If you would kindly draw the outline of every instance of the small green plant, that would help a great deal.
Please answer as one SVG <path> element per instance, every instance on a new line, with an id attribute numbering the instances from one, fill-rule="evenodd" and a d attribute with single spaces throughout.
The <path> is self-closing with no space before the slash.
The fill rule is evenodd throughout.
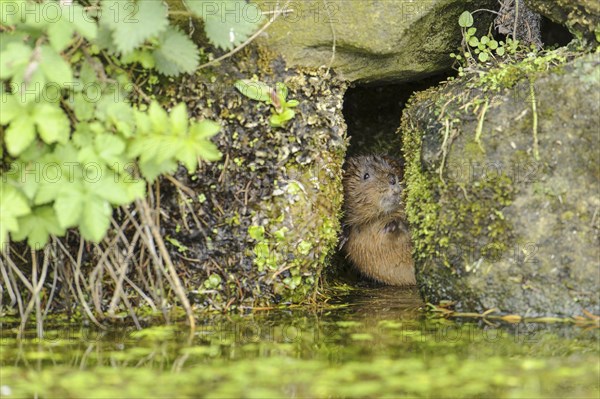
<path id="1" fill-rule="evenodd" d="M 292 108 L 296 107 L 300 103 L 296 100 L 287 100 L 288 89 L 284 83 L 277 82 L 275 89 L 263 82 L 247 79 L 237 81 L 234 85 L 243 95 L 257 101 L 262 101 L 269 105 L 273 105 L 272 114 L 269 120 L 272 127 L 284 127 L 287 122 L 295 117 L 295 112 Z"/>
<path id="2" fill-rule="evenodd" d="M 507 36 L 506 41 L 496 41 L 490 30 L 487 34 L 480 37 L 476 37 L 477 28 L 473 26 L 474 22 L 473 16 L 469 11 L 465 11 L 461 15 L 458 22 L 463 36 L 463 43 L 461 51 L 462 54 L 451 53 L 450 57 L 456 59 L 461 65 L 459 72 L 460 77 L 464 75 L 463 66 L 472 64 L 477 62 L 486 63 L 493 60 L 497 60 L 497 57 L 503 58 L 515 54 L 519 47 L 519 41 L 511 38 Z"/>
<path id="3" fill-rule="evenodd" d="M 169 2 L 124 0 L 78 1 L 26 0 L 3 0 L 0 4 L 0 154 L 0 250 L 6 250 L 8 242 L 25 240 L 33 248 L 42 248 L 52 236 L 64 236 L 68 229 L 78 228 L 84 239 L 99 243 L 110 227 L 113 207 L 127 205 L 145 196 L 147 187 L 161 175 L 172 174 L 180 162 L 192 173 L 200 161 L 217 161 L 222 155 L 210 139 L 221 130 L 217 122 L 190 120 L 185 104 L 176 105 L 169 112 L 146 95 L 135 83 L 135 69 L 147 70 L 150 82 L 158 83 L 156 72 L 169 77 L 194 72 L 199 66 L 200 56 L 198 47 L 170 18 L 177 15 L 203 20 L 208 39 L 221 49 L 230 49 L 246 41 L 264 20 L 257 7 L 246 7 L 245 0 L 223 0 L 216 5 L 206 0 L 185 0 L 185 11 L 171 9 Z M 255 11 L 251 18 L 238 18 L 227 10 L 240 10 Z M 134 93 L 139 93 L 145 104 L 136 104 Z"/>

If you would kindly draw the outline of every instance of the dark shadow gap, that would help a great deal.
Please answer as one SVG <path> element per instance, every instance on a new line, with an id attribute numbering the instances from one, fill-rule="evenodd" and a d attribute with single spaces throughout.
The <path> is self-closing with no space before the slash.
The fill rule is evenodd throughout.
<path id="1" fill-rule="evenodd" d="M 343 112 L 348 128 L 348 134 L 350 141 L 347 156 L 374 154 L 383 154 L 391 156 L 403 161 L 401 152 L 402 138 L 398 131 L 402 113 L 409 99 L 413 94 L 435 86 L 455 74 L 450 72 L 438 75 L 414 82 L 382 85 L 357 86 L 349 88 L 345 95 Z M 340 251 L 332 260 L 331 277 L 352 285 L 365 286 L 380 286 L 375 282 L 370 282 L 359 274 L 344 258 L 344 254 Z"/>

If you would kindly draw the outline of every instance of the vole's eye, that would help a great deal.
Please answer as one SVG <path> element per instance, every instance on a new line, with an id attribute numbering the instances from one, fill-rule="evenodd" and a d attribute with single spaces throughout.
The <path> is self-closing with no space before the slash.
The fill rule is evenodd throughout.
<path id="1" fill-rule="evenodd" d="M 391 185 L 395 185 L 396 183 L 396 178 L 394 176 L 390 176 L 389 179 L 390 186 Z"/>
<path id="2" fill-rule="evenodd" d="M 369 179 L 370 176 L 369 173 L 365 173 L 363 177 L 364 181 L 365 180 Z"/>

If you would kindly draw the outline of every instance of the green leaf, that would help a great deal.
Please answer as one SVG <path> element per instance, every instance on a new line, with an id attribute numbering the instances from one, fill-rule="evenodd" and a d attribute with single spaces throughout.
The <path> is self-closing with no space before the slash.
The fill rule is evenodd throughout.
<path id="1" fill-rule="evenodd" d="M 3 101 L 1 105 L 0 120 L 0 125 L 7 125 L 11 121 L 26 111 L 24 104 L 19 101 L 19 97 L 14 95 L 6 95 L 2 97 Z"/>
<path id="2" fill-rule="evenodd" d="M 5 140 L 6 148 L 11 155 L 16 157 L 28 147 L 34 140 L 36 136 L 35 131 L 34 121 L 28 114 L 23 114 L 12 120 L 12 121 L 6 130 Z"/>
<path id="3" fill-rule="evenodd" d="M 51 46 L 55 51 L 60 52 L 64 50 L 68 46 L 72 39 L 73 34 L 75 30 L 71 23 L 62 17 L 61 19 L 49 25 L 47 33 L 48 33 L 48 38 Z"/>
<path id="4" fill-rule="evenodd" d="M 185 103 L 179 103 L 171 110 L 169 116 L 171 128 L 171 133 L 177 136 L 183 136 L 187 134 L 189 119 Z"/>
<path id="5" fill-rule="evenodd" d="M 111 101 L 106 108 L 106 120 L 110 123 L 126 138 L 132 137 L 135 124 L 135 119 L 133 114 L 133 110 L 129 104 L 125 102 L 117 102 Z"/>
<path id="6" fill-rule="evenodd" d="M 46 204 L 56 200 L 64 188 L 68 188 L 68 184 L 79 181 L 81 177 L 81 163 L 77 158 L 78 153 L 70 142 L 64 145 L 60 144 L 55 145 L 54 151 L 44 156 L 38 161 L 40 170 L 44 170 L 44 178 L 40 179 L 40 183 L 34 198 L 34 204 L 39 205 Z"/>
<path id="7" fill-rule="evenodd" d="M 114 1 L 106 0 L 102 2 L 102 14 L 101 23 L 110 26 L 113 32 L 113 41 L 118 51 L 125 55 L 132 51 L 146 40 L 163 32 L 168 27 L 167 9 L 165 5 L 162 1 L 156 1 L 144 0 L 135 2 L 133 1 Z"/>
<path id="8" fill-rule="evenodd" d="M 84 239 L 99 243 L 105 235 L 110 225 L 110 219 L 112 215 L 112 208 L 108 202 L 98 197 L 93 196 L 89 196 L 85 203 L 79 228 Z"/>
<path id="9" fill-rule="evenodd" d="M 498 42 L 496 40 L 492 40 L 488 43 L 488 47 L 492 50 L 494 50 L 498 48 Z"/>
<path id="10" fill-rule="evenodd" d="M 265 83 L 248 79 L 245 79 L 236 81 L 234 85 L 238 91 L 245 96 L 257 101 L 270 102 L 270 94 L 273 89 Z"/>
<path id="11" fill-rule="evenodd" d="M 288 94 L 288 90 L 287 86 L 284 83 L 278 82 L 276 84 L 276 91 L 282 102 L 285 102 L 286 99 Z"/>
<path id="12" fill-rule="evenodd" d="M 67 116 L 58 104 L 42 103 L 35 107 L 33 117 L 42 140 L 48 144 L 51 144 L 57 142 L 66 143 L 70 136 L 70 122 Z"/>
<path id="13" fill-rule="evenodd" d="M 75 27 L 76 31 L 85 38 L 89 40 L 94 40 L 97 36 L 98 31 L 96 23 L 94 19 L 87 12 L 82 6 L 76 3 L 70 5 L 73 11 L 68 13 L 68 17 Z"/>
<path id="14" fill-rule="evenodd" d="M 137 129 L 137 133 L 142 135 L 149 134 L 152 130 L 152 124 L 148 115 L 147 112 L 142 112 L 135 108 L 134 113 L 135 122 Z"/>
<path id="15" fill-rule="evenodd" d="M 496 54 L 499 56 L 503 56 L 505 53 L 505 47 L 503 46 L 496 48 Z"/>
<path id="16" fill-rule="evenodd" d="M 118 206 L 127 204 L 140 197 L 136 195 L 139 193 L 138 188 L 132 190 L 127 186 L 132 183 L 125 183 L 123 176 L 120 176 L 113 173 L 104 173 L 98 181 L 88 182 L 85 183 L 88 192 L 101 199 L 109 201 L 112 204 Z"/>
<path id="17" fill-rule="evenodd" d="M 167 114 L 165 110 L 154 100 L 150 105 L 148 110 L 148 114 L 150 118 L 150 121 L 152 125 L 153 132 L 164 132 L 168 131 L 169 122 Z"/>
<path id="18" fill-rule="evenodd" d="M 134 63 L 138 63 L 146 69 L 151 69 L 155 67 L 155 60 L 151 52 L 144 50 L 135 50 L 121 57 L 121 61 L 126 64 Z"/>
<path id="19" fill-rule="evenodd" d="M 61 227 L 65 229 L 78 225 L 82 214 L 84 205 L 87 199 L 82 190 L 83 188 L 80 180 L 73 182 L 65 182 L 59 194 L 54 202 L 53 207 L 56 213 L 58 221 Z"/>
<path id="20" fill-rule="evenodd" d="M 286 102 L 286 106 L 289 107 L 295 107 L 299 105 L 299 101 L 297 100 L 290 100 Z"/>
<path id="21" fill-rule="evenodd" d="M 4 51 L 0 55 L 0 79 L 8 79 L 18 72 L 24 73 L 25 69 L 29 63 L 33 50 L 28 46 L 22 43 L 16 42 L 12 42 L 7 45 Z"/>
<path id="22" fill-rule="evenodd" d="M 264 237 L 265 230 L 264 226 L 249 226 L 248 229 L 248 233 L 251 238 L 258 241 L 259 241 L 265 238 Z"/>
<path id="23" fill-rule="evenodd" d="M 101 134 L 96 136 L 94 145 L 96 152 L 101 159 L 111 166 L 116 163 L 124 163 L 124 159 L 123 155 L 126 147 L 125 142 L 117 136 L 112 134 Z"/>
<path id="24" fill-rule="evenodd" d="M 27 238 L 28 244 L 31 248 L 38 249 L 42 248 L 48 242 L 48 238 L 50 234 L 58 236 L 63 235 L 65 230 L 61 228 L 53 208 L 49 206 L 35 207 L 32 213 L 26 215 L 18 219 L 19 227 L 19 231 L 12 234 L 14 240 L 19 241 Z"/>
<path id="25" fill-rule="evenodd" d="M 57 83 L 62 87 L 63 87 L 74 81 L 70 64 L 63 59 L 54 49 L 49 46 L 45 45 L 41 47 L 41 55 L 40 68 L 48 81 Z"/>
<path id="26" fill-rule="evenodd" d="M 184 144 L 181 149 L 177 154 L 177 159 L 183 163 L 190 172 L 194 172 L 197 165 L 197 158 L 199 157 L 207 161 L 216 161 L 221 159 L 222 155 L 215 144 L 209 141 L 208 138 L 214 135 L 220 129 L 219 125 L 214 122 L 205 120 L 193 125 L 190 129 L 190 136 L 186 139 Z"/>
<path id="27" fill-rule="evenodd" d="M 201 139 L 208 138 L 215 136 L 221 129 L 220 125 L 214 121 L 208 120 L 201 120 L 193 125 L 190 130 L 190 134 L 197 139 Z"/>
<path id="28" fill-rule="evenodd" d="M 195 140 L 187 140 L 185 144 L 177 154 L 177 159 L 184 164 L 187 170 L 192 173 L 196 170 L 198 157 L 207 161 L 216 161 L 221 159 L 222 155 L 214 143 L 207 140 L 193 141 Z"/>
<path id="29" fill-rule="evenodd" d="M 150 159 L 146 161 L 140 161 L 139 164 L 140 171 L 142 175 L 148 182 L 152 183 L 159 175 L 167 173 L 172 174 L 177 170 L 178 163 L 173 160 L 169 160 L 162 162 L 157 162 L 152 159 Z"/>
<path id="30" fill-rule="evenodd" d="M 459 25 L 464 28 L 467 28 L 472 26 L 474 22 L 474 20 L 472 15 L 469 11 L 465 11 L 460 15 L 459 20 Z"/>
<path id="31" fill-rule="evenodd" d="M 95 110 L 95 102 L 91 101 L 85 96 L 81 93 L 75 93 L 73 96 L 69 96 L 74 99 L 70 104 L 74 112 L 77 119 L 81 122 L 88 121 L 94 118 Z"/>
<path id="32" fill-rule="evenodd" d="M 269 118 L 270 124 L 273 127 L 282 127 L 285 122 L 284 118 L 280 115 L 282 114 L 274 114 Z"/>
<path id="33" fill-rule="evenodd" d="M 483 62 L 487 62 L 489 60 L 489 56 L 487 52 L 481 52 L 478 56 L 479 61 Z"/>
<path id="34" fill-rule="evenodd" d="M 477 29 L 478 28 L 472 27 L 468 29 L 467 32 L 468 35 L 471 36 L 475 35 L 476 31 L 477 33 Z"/>
<path id="35" fill-rule="evenodd" d="M 246 3 L 245 0 L 223 0 L 219 1 L 207 0 L 185 0 L 186 3 L 191 11 L 204 20 L 206 33 L 209 40 L 217 46 L 223 49 L 231 49 L 247 40 L 259 27 L 263 19 L 261 11 L 259 7 L 250 3 Z"/>
<path id="36" fill-rule="evenodd" d="M 198 49 L 196 45 L 184 34 L 173 28 L 169 28 L 166 32 L 160 35 L 159 39 L 160 45 L 153 53 L 156 65 L 156 69 L 161 73 L 167 76 L 175 76 L 181 73 L 191 73 L 197 68 L 199 60 Z"/>
<path id="37" fill-rule="evenodd" d="M 0 252 L 4 247 L 4 246 L 8 241 L 8 232 L 17 232 L 19 228 L 18 218 L 26 215 L 31 212 L 27 198 L 15 188 L 0 179 L 0 209 L 3 209 L 0 213 Z"/>
<path id="38" fill-rule="evenodd" d="M 98 87 L 98 80 L 96 71 L 93 63 L 100 62 L 95 56 L 82 62 L 81 68 L 79 74 L 79 79 L 83 86 L 90 86 L 96 91 Z M 95 98 L 90 91 L 90 93 L 88 93 L 90 98 Z"/>
<path id="39" fill-rule="evenodd" d="M 477 37 L 473 36 L 469 41 L 468 44 L 472 47 L 477 47 L 479 45 L 479 41 Z"/>

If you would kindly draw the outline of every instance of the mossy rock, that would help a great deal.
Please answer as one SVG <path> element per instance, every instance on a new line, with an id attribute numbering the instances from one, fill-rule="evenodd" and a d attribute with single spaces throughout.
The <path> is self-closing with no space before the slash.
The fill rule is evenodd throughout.
<path id="1" fill-rule="evenodd" d="M 526 4 L 533 10 L 547 17 L 554 22 L 567 26 L 574 35 L 579 38 L 585 38 L 592 40 L 600 41 L 600 3 L 596 0 L 556 0 L 552 1 L 544 0 L 525 0 Z"/>
<path id="2" fill-rule="evenodd" d="M 401 130 L 404 137 L 404 153 L 406 158 L 407 212 L 412 226 L 418 285 L 425 299 L 433 304 L 445 300 L 455 301 L 458 311 L 480 311 L 496 308 L 503 312 L 533 315 L 580 315 L 585 310 L 598 314 L 600 310 L 597 292 L 599 258 L 600 200 L 598 190 L 600 141 L 598 135 L 598 116 L 600 112 L 600 65 L 596 54 L 571 57 L 565 48 L 539 58 L 497 68 L 477 78 L 457 80 L 417 94 L 404 112 Z"/>
<path id="3" fill-rule="evenodd" d="M 178 183 L 163 179 L 161 186 L 161 212 L 167 216 L 161 223 L 162 233 L 168 243 L 172 257 L 194 302 L 201 307 L 227 310 L 287 303 L 299 303 L 313 298 L 327 257 L 337 242 L 341 196 L 341 167 L 346 149 L 346 127 L 341 113 L 346 84 L 322 70 L 307 70 L 287 69 L 282 59 L 261 48 L 252 46 L 216 67 L 198 71 L 196 75 L 161 83 L 154 92 L 166 105 L 185 101 L 193 118 L 216 120 L 223 129 L 214 140 L 223 154 L 222 161 L 210 164 L 204 163 L 193 176 L 181 168 L 175 177 Z M 254 77 L 274 87 L 276 82 L 284 82 L 289 89 L 288 98 L 300 101 L 294 118 L 283 128 L 272 128 L 269 123 L 272 107 L 244 96 L 233 87 L 236 80 Z"/>
<path id="4" fill-rule="evenodd" d="M 446 71 L 453 62 L 448 55 L 460 45 L 461 37 L 457 22 L 460 15 L 464 10 L 488 9 L 497 7 L 497 0 L 441 0 L 414 2 L 410 1 L 365 1 L 329 0 L 325 1 L 296 1 L 289 3 L 286 13 L 282 15 L 270 26 L 261 40 L 270 48 L 280 52 L 290 65 L 315 67 L 332 66 L 345 80 L 363 83 L 401 82 L 414 81 Z M 486 31 L 493 16 L 489 13 L 482 13 L 476 25 Z M 255 0 L 262 10 L 273 11 L 275 5 L 273 1 Z"/>

